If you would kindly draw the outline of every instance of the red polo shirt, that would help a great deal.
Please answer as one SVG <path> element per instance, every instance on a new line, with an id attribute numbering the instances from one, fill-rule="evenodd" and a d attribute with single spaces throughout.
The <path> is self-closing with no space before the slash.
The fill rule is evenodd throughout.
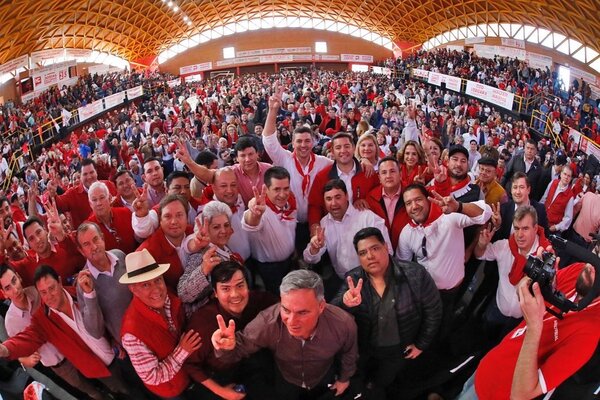
<path id="1" fill-rule="evenodd" d="M 59 212 L 64 213 L 70 211 L 73 225 L 73 229 L 77 229 L 79 225 L 87 219 L 92 212 L 88 199 L 88 193 L 84 188 L 82 183 L 76 187 L 69 189 L 62 195 L 55 197 L 57 207 Z M 109 181 L 100 181 L 106 184 L 111 195 L 116 196 L 117 192 L 113 183 Z"/>

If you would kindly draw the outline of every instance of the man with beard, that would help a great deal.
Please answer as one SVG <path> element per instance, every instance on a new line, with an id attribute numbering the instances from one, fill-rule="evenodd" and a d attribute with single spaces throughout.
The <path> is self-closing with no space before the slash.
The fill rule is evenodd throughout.
<path id="1" fill-rule="evenodd" d="M 435 191 L 442 196 L 452 196 L 460 202 L 472 202 L 485 199 L 478 185 L 471 183 L 471 179 L 468 174 L 469 168 L 469 154 L 467 149 L 459 145 L 450 147 L 447 171 L 448 176 L 446 180 L 441 182 L 435 181 L 434 186 Z"/>
<path id="2" fill-rule="evenodd" d="M 25 246 L 26 242 L 23 230 L 23 223 L 18 223 L 13 220 L 13 214 L 7 197 L 0 197 L 0 263 L 5 261 L 4 256 L 5 258 L 4 250 L 9 248 L 6 243 L 11 236 L 17 239 L 21 246 Z"/>

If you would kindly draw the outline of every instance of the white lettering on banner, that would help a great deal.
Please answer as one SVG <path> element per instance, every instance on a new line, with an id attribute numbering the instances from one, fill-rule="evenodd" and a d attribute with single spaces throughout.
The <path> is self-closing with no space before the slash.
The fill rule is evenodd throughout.
<path id="1" fill-rule="evenodd" d="M 523 40 L 507 38 L 501 38 L 501 41 L 502 45 L 506 46 L 519 48 L 521 49 L 525 49 L 525 41 Z"/>
<path id="2" fill-rule="evenodd" d="M 485 37 L 475 37 L 471 38 L 466 38 L 465 41 L 465 45 L 472 44 L 481 43 L 485 43 Z"/>
<path id="3" fill-rule="evenodd" d="M 430 71 L 432 72 L 429 72 L 428 81 L 429 84 L 434 84 L 432 85 L 440 86 L 442 82 L 442 74 L 434 72 Z"/>
<path id="4" fill-rule="evenodd" d="M 507 109 L 512 110 L 514 98 L 514 94 L 509 92 L 479 83 L 471 81 L 467 81 L 466 94 L 494 104 Z"/>
<path id="5" fill-rule="evenodd" d="M 212 62 L 205 62 L 203 63 L 186 66 L 180 68 L 180 75 L 184 75 L 203 71 L 207 71 L 212 69 Z"/>
<path id="6" fill-rule="evenodd" d="M 340 58 L 342 62 L 346 62 L 373 63 L 373 56 L 371 55 L 346 54 L 340 54 Z"/>
<path id="7" fill-rule="evenodd" d="M 25 55 L 19 57 L 11 60 L 1 65 L 0 66 L 0 75 L 12 72 L 22 67 L 28 67 L 29 63 L 29 55 L 25 54 Z"/>
<path id="8" fill-rule="evenodd" d="M 413 76 L 427 79 L 429 74 L 429 71 L 421 69 L 413 69 Z"/>
<path id="9" fill-rule="evenodd" d="M 179 78 L 175 79 L 172 80 L 168 81 L 167 80 L 167 85 L 171 88 L 181 85 L 181 79 Z"/>

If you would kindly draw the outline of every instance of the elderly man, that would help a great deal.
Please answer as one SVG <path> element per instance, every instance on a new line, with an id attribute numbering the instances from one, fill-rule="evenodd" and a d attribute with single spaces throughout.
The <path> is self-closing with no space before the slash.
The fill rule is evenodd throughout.
<path id="1" fill-rule="evenodd" d="M 498 164 L 497 160 L 491 157 L 484 157 L 479 159 L 478 166 L 479 173 L 475 183 L 478 184 L 485 197 L 485 202 L 489 205 L 504 204 L 509 200 L 505 190 L 496 179 L 497 173 L 496 173 Z"/>
<path id="2" fill-rule="evenodd" d="M 98 224 L 91 222 L 84 222 L 77 228 L 76 237 L 79 250 L 86 259 L 85 267 L 79 274 L 88 278 L 78 281 L 77 290 L 78 298 L 82 299 L 86 296 L 92 296 L 97 297 L 99 306 L 102 311 L 106 327 L 109 333 L 116 342 L 120 343 L 122 318 L 132 298 L 131 292 L 117 282 L 125 272 L 125 253 L 118 249 L 112 249 L 107 251 L 103 232 Z"/>
<path id="3" fill-rule="evenodd" d="M 423 267 L 417 263 L 395 261 L 388 255 L 386 240 L 378 228 L 368 227 L 359 230 L 353 238 L 353 243 L 361 264 L 346 274 L 346 281 L 332 303 L 348 311 L 354 316 L 358 327 L 359 363 L 359 371 L 366 380 L 366 386 L 372 392 L 368 398 L 385 399 L 386 390 L 409 361 L 416 358 L 432 344 L 442 319 L 442 307 L 439 294 L 431 277 Z M 387 398 L 395 398 L 388 393 Z"/>
<path id="4" fill-rule="evenodd" d="M 49 195 L 55 199 L 57 208 L 59 212 L 63 213 L 67 211 L 71 213 L 72 222 L 74 227 L 78 226 L 89 216 L 92 211 L 88 201 L 88 191 L 92 184 L 98 180 L 97 168 L 95 162 L 91 159 L 85 159 L 82 161 L 81 174 L 81 181 L 80 185 L 71 188 L 61 195 L 56 195 L 57 186 L 54 180 L 49 180 L 47 188 Z M 102 181 L 107 187 L 111 195 L 117 195 L 116 189 L 113 183 L 109 181 Z"/>
<path id="5" fill-rule="evenodd" d="M 263 348 L 269 349 L 273 354 L 277 368 L 274 390 L 275 399 L 297 400 L 302 397 L 315 398 L 332 390 L 339 396 L 348 389 L 350 378 L 355 374 L 357 357 L 356 325 L 350 315 L 335 306 L 325 303 L 322 279 L 315 273 L 308 270 L 297 270 L 289 273 L 283 280 L 280 288 L 281 302 L 270 307 L 263 311 L 240 332 L 235 333 L 235 323 L 231 320 L 227 326 L 222 316 L 217 316 L 219 328 L 212 334 L 212 342 L 217 356 L 227 362 L 235 362 L 254 353 Z M 334 365 L 337 358 L 339 366 Z"/>
<path id="6" fill-rule="evenodd" d="M 165 399 L 182 397 L 190 400 L 196 396 L 191 389 L 189 378 L 182 367 L 185 361 L 191 353 L 199 349 L 202 343 L 199 335 L 191 330 L 183 333 L 184 311 L 181 302 L 176 296 L 169 294 L 163 276 L 169 269 L 169 264 L 159 264 L 146 249 L 126 255 L 126 273 L 121 276 L 119 282 L 128 286 L 133 295 L 131 303 L 124 315 L 121 334 L 123 346 L 127 352 L 136 371 L 148 389 L 157 396 Z"/>
<path id="7" fill-rule="evenodd" d="M 88 191 L 89 204 L 92 210 L 92 213 L 87 220 L 96 224 L 100 227 L 108 250 L 114 249 L 118 249 L 127 254 L 135 250 L 138 246 L 138 241 L 135 236 L 132 226 L 132 213 L 127 207 L 111 207 L 111 198 L 107 186 L 102 182 L 95 182 L 90 187 Z"/>
<path id="8" fill-rule="evenodd" d="M 0 357 L 18 358 L 30 355 L 46 342 L 52 343 L 83 376 L 100 380 L 113 392 L 128 395 L 129 391 L 122 380 L 119 365 L 114 362 L 115 354 L 109 342 L 104 336 L 104 326 L 101 312 L 95 297 L 85 297 L 85 307 L 81 307 L 73 296 L 63 287 L 60 277 L 50 266 L 42 265 L 36 271 L 34 279 L 35 286 L 44 305 L 34 313 L 31 324 L 21 332 L 0 345 Z"/>

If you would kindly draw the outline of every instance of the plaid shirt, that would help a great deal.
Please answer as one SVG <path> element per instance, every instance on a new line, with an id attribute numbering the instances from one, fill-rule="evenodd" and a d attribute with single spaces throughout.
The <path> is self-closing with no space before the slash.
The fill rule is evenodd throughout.
<path id="1" fill-rule="evenodd" d="M 189 353 L 178 346 L 174 350 L 169 356 L 161 360 L 139 339 L 131 334 L 128 333 L 122 336 L 122 344 L 129 356 L 133 366 L 139 376 L 145 384 L 152 385 L 158 385 L 171 380 L 180 370 Z M 169 329 L 175 329 L 175 325 L 171 313 L 171 303 L 169 298 L 167 297 L 164 307 Z"/>

